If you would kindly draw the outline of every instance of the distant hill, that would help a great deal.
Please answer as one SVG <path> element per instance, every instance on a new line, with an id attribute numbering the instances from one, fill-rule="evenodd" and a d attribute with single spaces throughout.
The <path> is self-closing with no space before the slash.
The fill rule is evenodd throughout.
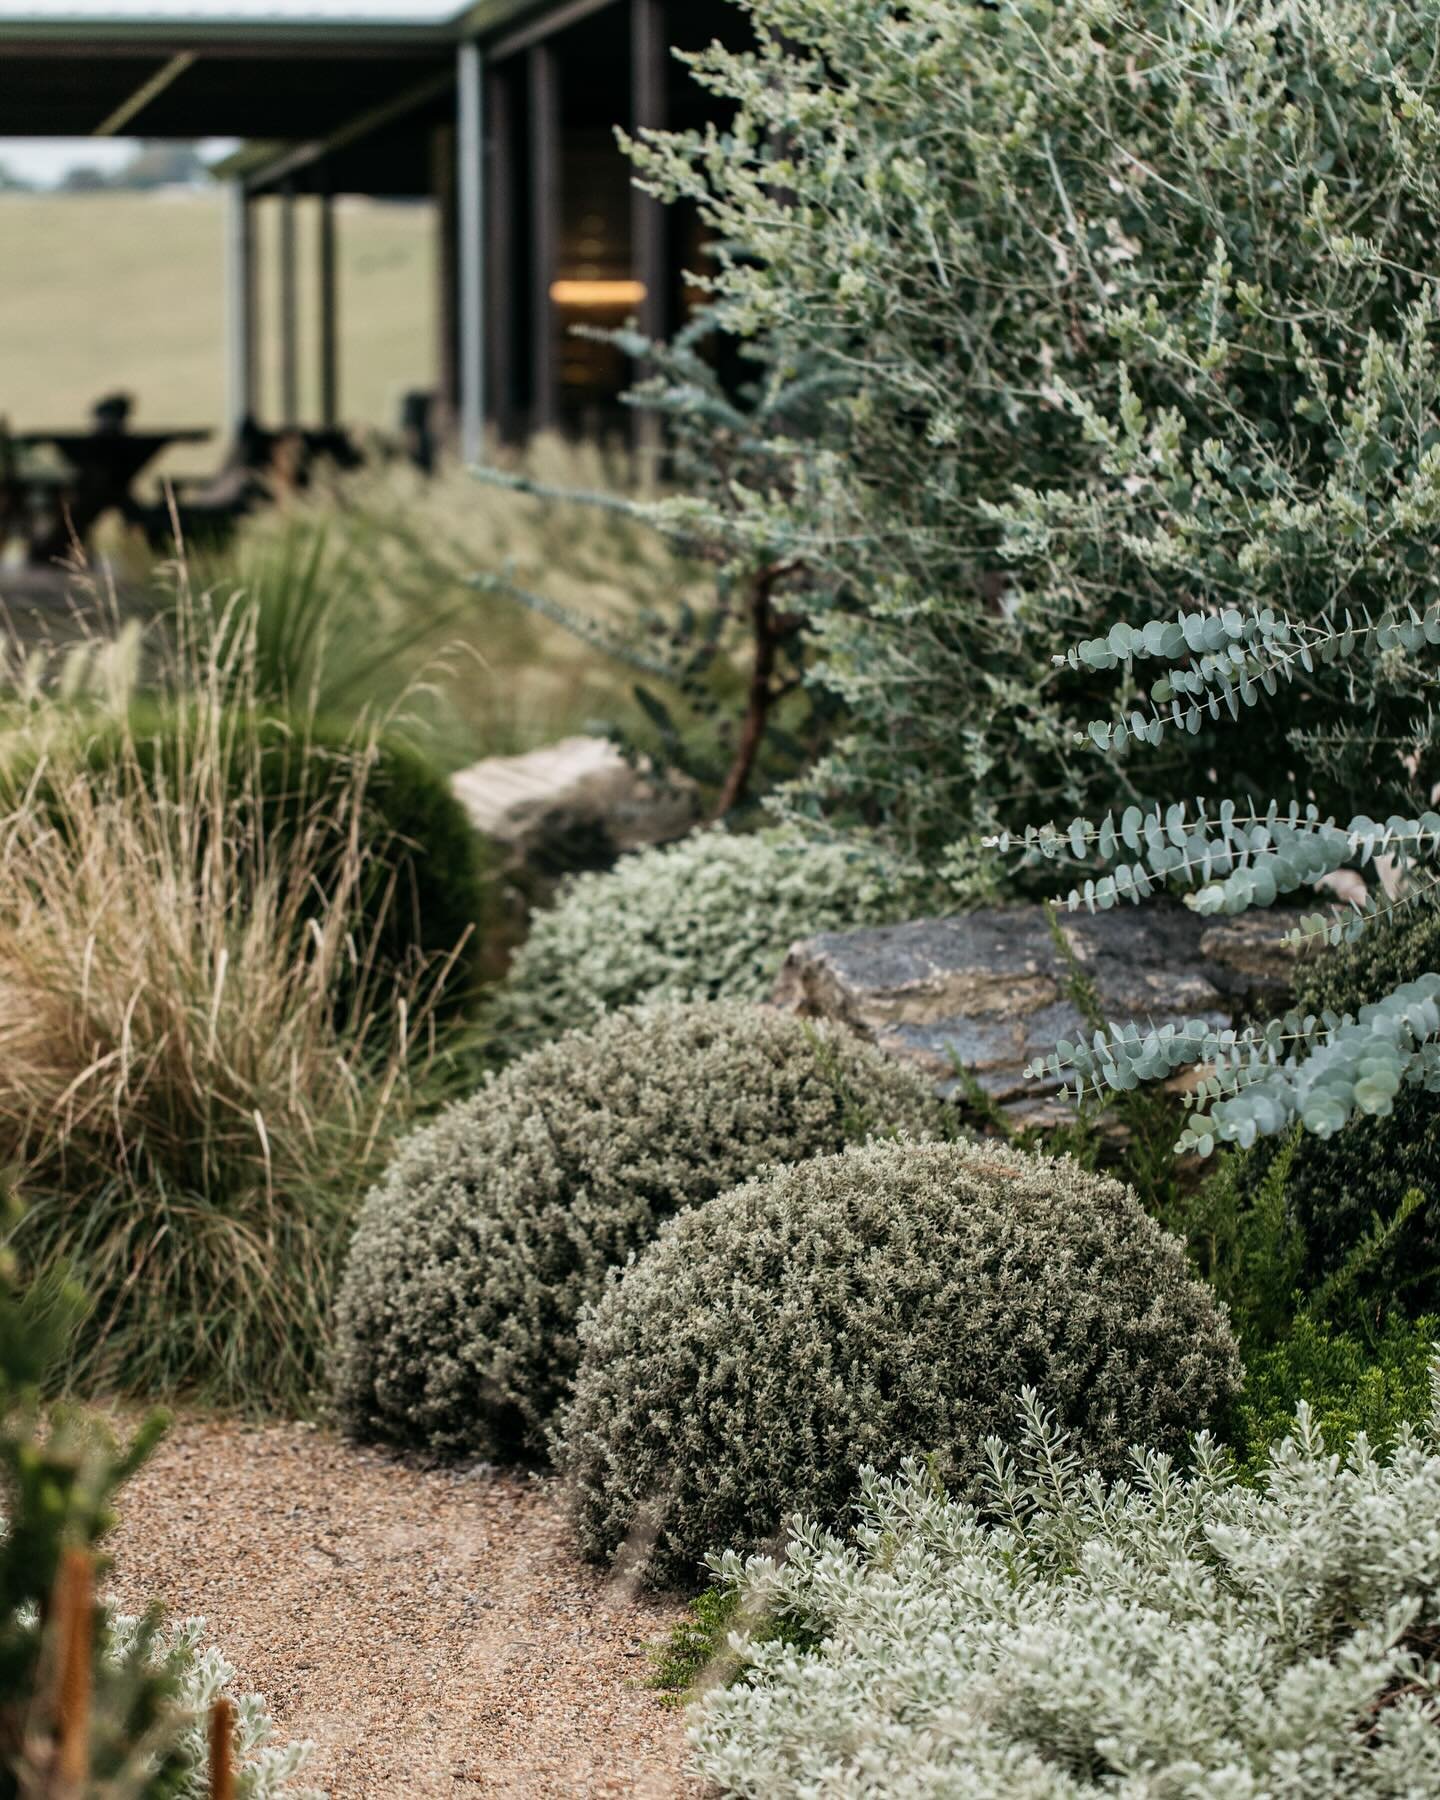
<path id="1" fill-rule="evenodd" d="M 114 190 L 60 193 L 0 192 L 0 414 L 16 429 L 84 425 L 94 399 L 119 388 L 135 396 L 135 426 L 221 425 L 224 392 L 223 195 L 219 190 L 162 187 L 150 192 Z M 339 220 L 342 409 L 353 423 L 394 427 L 401 393 L 435 381 L 434 219 L 430 208 L 342 201 Z M 277 404 L 275 208 L 270 202 L 259 208 L 264 411 L 273 419 Z M 317 409 L 314 215 L 301 203 L 302 398 L 307 416 Z M 187 470 L 213 468 L 222 454 L 219 443 L 185 455 Z"/>

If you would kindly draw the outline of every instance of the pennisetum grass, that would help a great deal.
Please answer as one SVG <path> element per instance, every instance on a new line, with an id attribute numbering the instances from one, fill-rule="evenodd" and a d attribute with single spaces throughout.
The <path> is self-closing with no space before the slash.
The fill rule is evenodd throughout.
<path id="1" fill-rule="evenodd" d="M 22 694 L 12 681 L 0 742 L 0 778 L 0 1165 L 12 1169 L 26 1206 L 16 1229 L 35 1273 L 68 1264 L 92 1297 L 92 1315 L 73 1345 L 68 1376 L 92 1391 L 192 1391 L 217 1404 L 255 1410 L 306 1404 L 323 1361 L 332 1280 L 356 1204 L 383 1160 L 387 1139 L 410 1113 L 433 1046 L 432 1004 L 443 967 L 402 982 L 376 972 L 358 905 L 376 855 L 365 835 L 366 780 L 379 726 L 358 725 L 340 782 L 331 753 L 313 799 L 305 794 L 305 755 L 282 839 L 261 802 L 256 610 L 239 598 L 217 626 L 182 575 L 159 697 L 169 706 L 179 749 L 163 768 L 142 756 L 132 709 L 101 701 L 73 674 L 78 656 L 112 682 L 115 658 L 93 644 L 72 652 L 53 682 L 36 676 L 34 657 L 9 662 L 27 672 Z M 116 749 L 98 770 L 83 746 L 102 721 Z"/>

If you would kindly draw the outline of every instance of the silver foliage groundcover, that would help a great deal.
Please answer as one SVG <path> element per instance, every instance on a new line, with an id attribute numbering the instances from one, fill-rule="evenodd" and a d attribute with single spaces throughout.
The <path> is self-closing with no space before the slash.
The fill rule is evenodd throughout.
<path id="1" fill-rule="evenodd" d="M 310 1761 L 313 1747 L 308 1741 L 276 1744 L 274 1723 L 262 1695 L 234 1690 L 237 1671 L 216 1646 L 202 1647 L 207 1620 L 191 1616 L 161 1635 L 154 1652 L 177 1675 L 176 1710 L 189 1720 L 178 1741 L 190 1772 L 183 1790 L 187 1800 L 212 1800 L 208 1769 L 208 1720 L 211 1707 L 223 1696 L 230 1698 L 235 1714 L 236 1791 L 240 1800 L 325 1800 L 319 1790 L 294 1785 Z M 138 1636 L 140 1621 L 127 1615 L 111 1619 L 112 1657 L 121 1662 Z"/>
<path id="2" fill-rule="evenodd" d="M 1065 1441 L 1030 1393 L 1016 1450 L 990 1442 L 987 1516 L 946 1498 L 918 1460 L 894 1478 L 867 1477 L 856 1528 L 846 1542 L 805 1524 L 793 1531 L 784 1559 L 715 1557 L 716 1575 L 741 1591 L 745 1617 L 782 1622 L 781 1637 L 748 1645 L 745 1677 L 703 1701 L 692 1726 L 698 1769 L 730 1793 L 776 1800 L 883 1793 L 897 1799 L 1072 1800 L 1105 1793 L 1131 1800 L 1400 1800 L 1440 1794 L 1440 1393 L 1429 1430 L 1406 1436 L 1383 1463 L 1360 1440 L 1345 1462 L 1329 1454 L 1302 1404 L 1293 1436 L 1275 1447 L 1261 1487 L 1239 1485 L 1224 1452 L 1202 1434 L 1188 1474 L 1163 1455 L 1136 1451 L 1132 1477 L 1113 1486 L 1080 1473 Z"/>

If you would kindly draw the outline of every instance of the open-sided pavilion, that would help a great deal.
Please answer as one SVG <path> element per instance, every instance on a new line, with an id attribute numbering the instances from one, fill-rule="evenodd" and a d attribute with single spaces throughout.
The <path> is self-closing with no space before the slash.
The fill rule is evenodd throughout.
<path id="1" fill-rule="evenodd" d="M 13 136 L 239 137 L 246 146 L 221 170 L 227 179 L 227 405 L 233 427 L 258 411 L 256 201 L 278 198 L 280 425 L 299 425 L 297 209 L 318 209 L 320 427 L 340 424 L 335 200 L 338 196 L 431 197 L 439 209 L 437 291 L 441 350 L 434 388 L 466 456 L 478 454 L 487 425 L 507 439 L 550 427 L 589 431 L 616 422 L 627 371 L 617 353 L 572 335 L 573 323 L 617 324 L 634 315 L 652 335 L 670 330 L 684 304 L 683 272 L 697 253 L 692 224 L 634 189 L 613 128 L 700 123 L 707 99 L 670 52 L 743 33 L 743 14 L 723 0 L 333 0 L 0 0 L 0 131 Z"/>

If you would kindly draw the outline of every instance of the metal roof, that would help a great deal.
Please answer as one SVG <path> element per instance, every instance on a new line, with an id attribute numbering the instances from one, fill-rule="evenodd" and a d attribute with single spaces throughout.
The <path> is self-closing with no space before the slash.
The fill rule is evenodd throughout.
<path id="1" fill-rule="evenodd" d="M 315 46 L 362 49 L 368 46 L 447 46 L 522 14 L 557 5 L 555 0 L 331 0 L 0 0 L 0 46 L 17 48 L 54 46 L 72 54 L 113 49 L 137 52 L 154 45 L 205 52 L 212 46 L 274 48 Z M 0 116 L 0 128 L 10 135 L 9 122 Z"/>
<path id="2" fill-rule="evenodd" d="M 487 37 L 518 19 L 571 15 L 611 0 L 183 0 L 0 0 L 0 134 L 7 136 L 103 136 L 124 134 L 179 138 L 225 136 L 290 142 L 325 140 L 348 125 L 422 104 L 453 75 L 456 45 L 468 38 Z"/>
<path id="3" fill-rule="evenodd" d="M 0 0 L 0 45 L 14 48 L 56 46 L 72 54 L 109 47 L 137 51 L 154 44 L 199 50 L 218 44 L 261 48 L 294 44 L 359 48 L 390 44 L 445 45 L 501 28 L 516 18 L 589 11 L 586 0 Z M 0 129 L 11 136 L 10 122 L 0 113 Z"/>
<path id="4" fill-rule="evenodd" d="M 501 51 L 518 30 L 534 30 L 543 20 L 565 25 L 622 4 L 619 0 L 128 0 L 0 0 L 0 135 L 23 137 L 138 135 L 182 139 L 223 136 L 302 149 L 308 162 L 326 156 L 325 180 L 354 181 L 358 192 L 423 192 L 430 179 L 430 126 L 453 120 L 456 45 L 478 37 Z"/>
<path id="5" fill-rule="evenodd" d="M 464 0 L 117 0 L 115 0 L 0 0 L 0 25 L 19 26 L 132 27 L 138 29 L 206 29 L 239 30 L 280 26 L 385 26 L 403 28 L 446 26 L 467 9 Z"/>

